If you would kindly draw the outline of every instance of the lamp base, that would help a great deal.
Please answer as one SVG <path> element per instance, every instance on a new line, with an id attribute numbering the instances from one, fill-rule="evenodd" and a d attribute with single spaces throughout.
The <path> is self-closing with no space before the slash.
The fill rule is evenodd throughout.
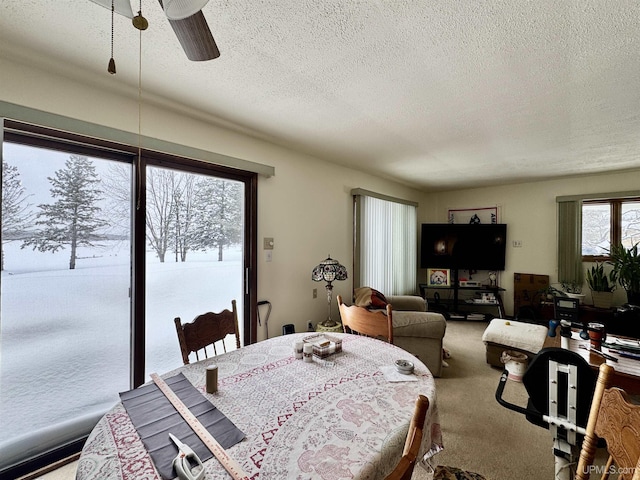
<path id="1" fill-rule="evenodd" d="M 330 317 L 328 318 L 322 322 L 319 323 L 319 325 L 321 325 L 326 328 L 330 328 L 335 327 L 339 324 L 337 322 L 333 320 Z"/>

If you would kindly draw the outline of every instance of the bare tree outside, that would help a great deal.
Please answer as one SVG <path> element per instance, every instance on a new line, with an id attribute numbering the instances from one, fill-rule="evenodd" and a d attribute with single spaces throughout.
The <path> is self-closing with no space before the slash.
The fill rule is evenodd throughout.
<path id="1" fill-rule="evenodd" d="M 604 255 L 610 246 L 611 224 L 610 204 L 589 204 L 582 207 L 582 255 Z"/>
<path id="2" fill-rule="evenodd" d="M 148 243 L 161 263 L 166 262 L 168 252 L 174 252 L 176 262 L 185 262 L 189 251 L 195 250 L 206 251 L 213 248 L 217 250 L 219 262 L 223 260 L 224 249 L 241 241 L 242 228 L 242 185 L 238 182 L 153 167 L 147 169 L 147 197 L 146 234 Z M 115 166 L 110 171 L 110 179 L 105 182 L 116 198 L 124 197 L 125 192 L 119 185 L 123 184 L 121 167 Z"/>
<path id="3" fill-rule="evenodd" d="M 2 236 L 0 260 L 0 270 L 4 270 L 4 258 L 5 254 L 4 245 L 11 242 L 24 239 L 27 234 L 27 231 L 33 219 L 33 215 L 30 211 L 31 204 L 28 201 L 28 197 L 20 179 L 20 174 L 17 167 L 10 165 L 5 161 L 2 162 Z"/>
<path id="4" fill-rule="evenodd" d="M 621 220 L 621 226 L 622 230 L 621 235 L 622 244 L 629 248 L 640 242 L 640 202 L 626 202 L 622 205 Z"/>
<path id="5" fill-rule="evenodd" d="M 174 176 L 176 173 L 170 170 L 155 168 L 148 168 L 146 173 L 147 179 L 147 187 L 146 196 L 147 200 L 146 219 L 146 233 L 149 244 L 156 254 L 160 262 L 164 263 L 166 254 L 170 244 L 169 240 L 172 230 L 172 225 L 175 214 L 174 210 L 175 206 L 173 189 L 175 185 Z"/>
<path id="6" fill-rule="evenodd" d="M 132 169 L 131 165 L 122 163 L 111 163 L 101 178 L 102 186 L 106 196 L 107 205 L 106 207 L 110 213 L 110 224 L 113 229 L 119 232 L 128 232 L 131 227 L 131 185 Z"/>
<path id="7" fill-rule="evenodd" d="M 614 209 L 611 202 L 596 202 L 582 204 L 582 255 L 606 256 L 611 246 L 612 232 L 612 225 L 616 224 L 620 230 L 620 241 L 625 248 L 631 248 L 640 241 L 640 201 L 619 201 L 619 209 Z M 614 221 L 614 212 L 618 212 L 619 223 Z"/>
<path id="8" fill-rule="evenodd" d="M 173 198 L 174 204 L 175 220 L 172 226 L 173 234 L 173 246 L 175 254 L 175 261 L 185 262 L 188 251 L 192 249 L 194 245 L 194 240 L 197 235 L 197 227 L 194 216 L 195 202 L 199 183 L 196 180 L 196 176 L 192 174 L 182 173 L 174 173 L 173 178 Z"/>

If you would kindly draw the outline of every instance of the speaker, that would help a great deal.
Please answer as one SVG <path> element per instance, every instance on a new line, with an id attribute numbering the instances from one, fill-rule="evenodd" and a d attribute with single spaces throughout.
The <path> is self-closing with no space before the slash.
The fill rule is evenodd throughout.
<path id="1" fill-rule="evenodd" d="M 282 330 L 283 328 L 283 335 L 291 334 L 295 333 L 295 326 L 292 324 L 285 324 L 287 325 L 283 325 Z"/>

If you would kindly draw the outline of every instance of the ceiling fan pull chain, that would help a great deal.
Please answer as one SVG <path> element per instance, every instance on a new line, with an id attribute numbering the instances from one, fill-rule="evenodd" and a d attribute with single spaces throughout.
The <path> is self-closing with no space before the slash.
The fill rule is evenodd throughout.
<path id="1" fill-rule="evenodd" d="M 111 11 L 111 57 L 108 64 L 108 72 L 111 74 L 116 74 L 116 70 L 115 61 L 113 57 L 114 43 L 114 14 L 115 10 L 114 3 L 115 0 L 112 0 Z"/>
<path id="2" fill-rule="evenodd" d="M 139 30 L 139 51 L 138 80 L 138 150 L 136 170 L 137 182 L 137 191 L 136 210 L 140 210 L 141 206 L 142 188 L 142 162 L 141 158 L 142 152 L 141 137 L 142 111 L 141 107 L 142 101 L 142 32 L 148 28 L 148 22 L 142 14 L 142 0 L 140 0 L 138 15 L 133 18 L 132 22 L 135 28 Z"/>
<path id="3" fill-rule="evenodd" d="M 148 26 L 148 22 L 146 18 L 142 15 L 142 1 L 140 1 L 138 15 L 134 16 L 132 20 L 133 26 L 137 29 L 141 31 L 147 30 Z"/>

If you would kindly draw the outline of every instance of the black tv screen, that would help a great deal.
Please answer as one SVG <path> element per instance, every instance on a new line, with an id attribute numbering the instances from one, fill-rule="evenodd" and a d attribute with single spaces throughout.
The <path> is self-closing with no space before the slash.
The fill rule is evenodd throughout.
<path id="1" fill-rule="evenodd" d="M 438 268 L 499 271 L 505 269 L 506 237 L 506 224 L 422 224 L 421 235 L 421 268 Z"/>

